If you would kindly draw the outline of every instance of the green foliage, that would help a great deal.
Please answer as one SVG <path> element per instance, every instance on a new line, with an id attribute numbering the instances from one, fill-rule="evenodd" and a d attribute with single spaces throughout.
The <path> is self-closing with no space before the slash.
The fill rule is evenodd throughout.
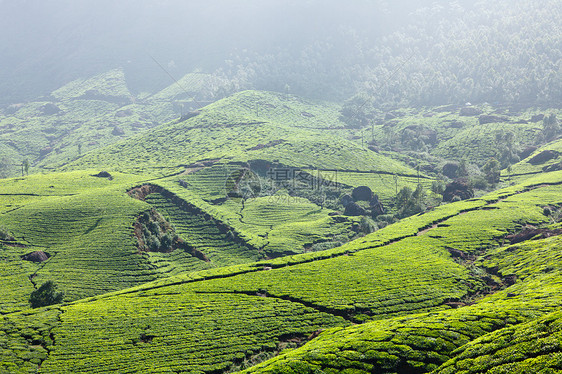
<path id="1" fill-rule="evenodd" d="M 358 94 L 347 100 L 346 100 L 341 110 L 341 120 L 347 124 L 350 128 L 361 128 L 369 125 L 375 120 L 375 114 L 378 114 L 375 108 L 375 103 L 373 102 L 373 98 L 363 94 Z"/>
<path id="2" fill-rule="evenodd" d="M 64 293 L 56 291 L 58 286 L 52 281 L 47 281 L 41 285 L 38 289 L 32 292 L 29 298 L 29 302 L 32 308 L 42 307 L 61 303 L 64 297 Z"/>
<path id="3" fill-rule="evenodd" d="M 402 188 L 395 199 L 395 204 L 397 211 L 398 217 L 403 218 L 408 217 L 422 212 L 426 209 L 425 200 L 426 194 L 421 184 L 419 184 L 414 191 L 407 187 Z"/>
<path id="4" fill-rule="evenodd" d="M 553 140 L 560 132 L 560 126 L 559 122 L 555 113 L 551 113 L 543 119 L 543 132 L 545 140 L 548 141 Z"/>
<path id="5" fill-rule="evenodd" d="M 483 167 L 482 171 L 485 173 L 487 182 L 492 185 L 496 185 L 500 180 L 500 164 L 495 158 L 491 158 Z"/>
<path id="6" fill-rule="evenodd" d="M 431 189 L 432 192 L 436 194 L 443 194 L 443 193 L 445 190 L 446 186 L 443 180 L 439 179 L 432 182 Z"/>

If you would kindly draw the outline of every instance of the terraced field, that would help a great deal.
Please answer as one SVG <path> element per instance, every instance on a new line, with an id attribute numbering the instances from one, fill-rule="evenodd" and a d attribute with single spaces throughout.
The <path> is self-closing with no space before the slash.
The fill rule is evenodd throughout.
<path id="1" fill-rule="evenodd" d="M 165 215 L 174 226 L 177 233 L 191 246 L 204 253 L 213 266 L 224 266 L 242 263 L 257 261 L 259 256 L 257 249 L 249 247 L 244 243 L 235 242 L 233 236 L 225 229 L 221 230 L 218 223 L 202 214 L 198 214 L 179 207 L 160 193 L 154 193 L 147 196 L 145 201 L 153 206 L 157 210 Z M 201 269 L 201 263 L 197 265 Z"/>
<path id="2" fill-rule="evenodd" d="M 88 172 L 77 172 L 70 175 L 52 177 L 39 175 L 22 179 L 7 180 L 2 186 L 4 191 L 14 191 L 12 197 L 17 197 L 16 187 L 21 194 L 27 188 L 41 195 L 30 201 L 26 199 L 18 206 L 10 201 L 11 209 L 0 216 L 0 226 L 5 227 L 16 239 L 20 246 L 11 246 L 6 257 L 14 262 L 11 266 L 22 267 L 30 279 L 20 285 L 28 290 L 27 285 L 37 285 L 54 278 L 65 292 L 67 300 L 73 300 L 131 286 L 155 279 L 156 275 L 145 260 L 137 254 L 136 244 L 133 240 L 131 223 L 136 215 L 147 207 L 143 204 L 130 198 L 122 190 L 123 184 L 134 181 L 135 177 L 115 174 L 113 181 L 102 178 L 93 177 Z M 19 257 L 35 251 L 42 251 L 48 254 L 48 260 L 37 265 L 24 261 Z M 24 300 L 17 300 L 20 307 Z"/>
<path id="3" fill-rule="evenodd" d="M 178 87 L 176 83 L 151 97 L 144 95 L 134 96 L 128 89 L 125 75 L 120 68 L 93 77 L 75 80 L 52 92 L 50 96 L 34 102 L 16 104 L 0 111 L 0 159 L 5 160 L 0 175 L 11 177 L 21 174 L 21 164 L 24 159 L 29 160 L 32 172 L 50 170 L 65 164 L 80 157 L 93 149 L 100 148 L 166 122 L 179 118 L 182 110 L 175 104 L 176 96 L 189 88 L 192 95 L 200 96 L 203 86 L 195 78 L 202 78 L 202 74 L 194 74 L 191 80 L 187 79 L 182 83 L 184 88 Z"/>
<path id="4" fill-rule="evenodd" d="M 562 279 L 560 272 L 560 236 L 510 245 L 507 235 L 519 232 L 526 223 L 556 229 L 560 225 L 544 214 L 544 206 L 561 206 L 562 171 L 541 176 L 481 198 L 447 205 L 402 221 L 338 248 L 257 262 L 182 274 L 62 306 L 57 321 L 49 318 L 57 313 L 54 309 L 26 314 L 11 313 L 2 318 L 15 321 L 15 333 L 8 337 L 11 347 L 2 351 L 4 364 L 25 372 L 33 367 L 31 359 L 16 358 L 19 352 L 34 352 L 32 335 L 47 329 L 55 342 L 41 342 L 48 353 L 40 359 L 42 372 L 111 372 L 129 370 L 162 372 L 189 371 L 209 373 L 233 371 L 295 373 L 321 371 L 328 373 L 347 372 L 468 372 L 523 370 L 539 365 L 553 370 L 559 367 L 558 325 Z M 31 329 L 27 335 L 17 329 L 27 319 L 30 326 L 39 319 L 49 327 Z M 504 344 L 512 338 L 519 353 Z"/>

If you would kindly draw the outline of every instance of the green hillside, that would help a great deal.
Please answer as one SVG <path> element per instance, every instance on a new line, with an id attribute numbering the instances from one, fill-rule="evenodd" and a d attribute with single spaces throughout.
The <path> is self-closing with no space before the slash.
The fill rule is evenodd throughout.
<path id="1" fill-rule="evenodd" d="M 556 140 L 538 149 L 527 158 L 512 166 L 510 171 L 504 170 L 502 176 L 505 178 L 520 180 L 527 178 L 530 176 L 549 171 L 562 170 L 562 140 Z"/>
<path id="2" fill-rule="evenodd" d="M 562 172 L 541 175 L 518 185 L 475 199 L 443 206 L 421 215 L 414 216 L 335 249 L 176 275 L 113 293 L 50 308 L 6 314 L 2 317 L 2 364 L 5 371 L 34 372 L 40 364 L 40 372 L 188 371 L 210 373 L 247 369 L 254 372 L 377 372 L 458 372 L 464 368 L 481 372 L 470 360 L 479 360 L 479 364 L 500 369 L 529 367 L 539 360 L 543 367 L 556 368 L 559 348 L 548 343 L 557 337 L 556 312 L 560 306 L 559 237 L 530 240 L 511 245 L 508 235 L 519 233 L 527 224 L 553 231 L 559 227 Z M 497 336 L 514 336 L 519 353 L 512 358 Z M 504 356 L 481 362 L 484 354 L 497 355 L 504 351 Z M 162 197 L 147 198 L 163 208 Z M 538 336 L 534 347 L 525 342 L 533 336 Z M 144 204 L 126 196 L 134 207 Z M 123 174 L 122 185 L 134 182 Z M 41 197 L 42 202 L 65 197 Z M 551 321 L 546 330 L 542 321 Z M 84 176 L 84 186 L 91 182 Z"/>
<path id="3" fill-rule="evenodd" d="M 0 160 L 1 158 L 0 173 L 3 177 L 19 175 L 23 159 L 28 159 L 32 171 L 51 170 L 78 158 L 90 151 L 110 144 L 161 124 L 180 117 L 183 109 L 178 104 L 178 90 L 182 92 L 189 89 L 190 96 L 204 97 L 205 86 L 201 83 L 181 81 L 181 86 L 175 83 L 154 95 L 143 93 L 134 95 L 129 91 L 126 78 L 122 69 L 115 69 L 90 78 L 74 80 L 37 101 L 10 105 L 0 112 Z M 192 103 L 196 108 L 205 104 L 199 103 Z M 203 74 L 192 74 L 199 78 Z"/>
<path id="4" fill-rule="evenodd" d="M 472 179 L 489 158 L 498 156 L 498 144 L 512 138 L 509 153 L 544 142 L 536 110 L 507 115 L 510 121 L 483 123 L 478 117 L 461 115 L 462 108 L 396 111 L 374 126 L 354 130 L 340 115 L 340 106 L 271 92 L 243 91 L 207 106 L 180 119 L 138 132 L 113 135 L 79 156 L 56 151 L 31 164 L 31 175 L 0 180 L 0 284 L 5 291 L 0 297 L 0 372 L 195 372 L 199 373 L 256 372 L 442 373 L 521 370 L 536 365 L 554 369 L 559 348 L 543 348 L 559 334 L 555 322 L 550 330 L 541 330 L 542 321 L 556 321 L 560 304 L 558 263 L 562 174 L 555 167 L 559 161 L 558 142 L 549 143 L 503 173 L 505 188 L 445 206 L 435 183 L 442 179 L 440 168 L 447 162 L 466 160 Z M 59 89 L 60 107 L 112 111 L 133 110 L 138 103 L 125 103 L 123 75 L 118 70 Z M 29 310 L 30 294 L 50 280 L 64 293 L 63 304 Z M 145 105 L 191 105 L 192 98 L 177 92 L 177 86 L 145 100 Z M 420 204 L 420 213 L 402 214 L 400 190 L 422 191 L 408 202 Z M 59 139 L 69 148 L 89 132 L 87 121 Z M 46 104 L 31 103 L 15 112 L 25 123 Z M 37 139 L 30 124 L 16 143 L 38 148 Z M 190 75 L 181 81 L 200 88 L 205 76 Z M 500 344 L 506 335 L 517 342 L 518 356 L 510 356 L 511 345 Z M 42 174 L 32 173 L 43 166 L 63 171 Z M 96 125 L 104 132 L 112 122 L 103 120 Z M 487 116 L 499 115 L 490 107 L 483 107 Z M 530 336 L 541 342 L 529 347 Z M 546 151 L 548 160 L 535 159 Z"/>
<path id="5" fill-rule="evenodd" d="M 82 168 L 94 165 L 138 172 L 149 172 L 161 175 L 168 173 L 181 172 L 188 166 L 202 161 L 217 160 L 243 162 L 254 160 L 262 160 L 291 167 L 300 167 L 341 170 L 384 171 L 392 170 L 398 174 L 416 175 L 415 171 L 365 148 L 342 137 L 335 136 L 325 129 L 336 116 L 332 107 L 289 97 L 285 98 L 279 94 L 248 91 L 239 93 L 203 108 L 200 114 L 185 121 L 164 125 L 152 131 L 115 144 L 99 152 L 92 152 L 70 164 L 68 168 Z M 319 119 L 311 112 L 323 113 Z M 333 117 L 323 111 L 332 109 Z M 303 117 L 302 113 L 309 113 L 312 117 Z M 333 125 L 341 127 L 341 123 L 336 121 Z M 265 109 L 259 109 L 262 101 Z M 312 128 L 303 128 L 306 123 Z"/>
<path id="6" fill-rule="evenodd" d="M 348 2 L 319 0 L 246 1 L 0 1 L 0 125 L 0 374 L 148 373 L 191 374 L 562 374 L 562 1 L 381 0 Z"/>

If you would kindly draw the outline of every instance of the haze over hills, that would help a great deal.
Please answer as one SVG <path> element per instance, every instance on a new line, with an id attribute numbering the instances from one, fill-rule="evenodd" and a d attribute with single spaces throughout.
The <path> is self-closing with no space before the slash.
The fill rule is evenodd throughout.
<path id="1" fill-rule="evenodd" d="M 0 32 L 9 37 L 0 42 L 0 323 L 0 373 L 354 373 L 562 373 L 562 273 L 562 163 L 560 22 L 562 7 L 556 0 L 496 2 L 438 1 L 429 5 L 411 1 L 338 1 L 156 2 L 20 1 L 0 0 Z"/>

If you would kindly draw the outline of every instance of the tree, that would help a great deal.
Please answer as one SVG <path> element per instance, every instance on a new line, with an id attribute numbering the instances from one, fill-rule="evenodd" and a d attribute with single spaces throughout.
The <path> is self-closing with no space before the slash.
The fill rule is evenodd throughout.
<path id="1" fill-rule="evenodd" d="M 10 174 L 10 169 L 12 165 L 12 164 L 11 160 L 6 157 L 2 157 L 1 159 L 0 157 L 0 178 L 8 177 Z"/>
<path id="2" fill-rule="evenodd" d="M 57 286 L 53 281 L 48 281 L 43 284 L 36 290 L 31 293 L 29 300 L 31 307 L 35 308 L 61 303 L 64 295 L 62 292 L 56 292 Z"/>
<path id="3" fill-rule="evenodd" d="M 424 200 L 425 198 L 425 192 L 422 185 L 418 184 L 417 188 L 413 191 L 408 187 L 402 188 L 396 197 L 396 203 L 397 213 L 398 217 L 403 218 L 422 212 L 425 208 Z"/>
<path id="4" fill-rule="evenodd" d="M 25 159 L 22 164 L 22 175 L 23 177 L 24 171 L 27 176 L 29 173 L 29 167 L 30 167 L 28 159 Z"/>
<path id="5" fill-rule="evenodd" d="M 438 179 L 434 181 L 433 180 L 431 189 L 435 194 L 439 194 L 442 195 L 444 192 L 446 187 L 445 183 L 442 179 Z"/>
<path id="6" fill-rule="evenodd" d="M 368 125 L 370 121 L 372 121 L 375 114 L 374 102 L 373 98 L 365 94 L 357 94 L 345 102 L 340 113 L 341 114 L 340 118 L 343 122 L 347 123 L 350 128 L 360 128 Z"/>
<path id="7" fill-rule="evenodd" d="M 486 176 L 486 181 L 492 185 L 494 185 L 500 182 L 500 163 L 494 158 L 492 158 L 487 161 L 487 163 L 483 166 L 483 170 Z"/>
<path id="8" fill-rule="evenodd" d="M 459 166 L 457 170 L 457 177 L 461 178 L 463 177 L 467 177 L 469 174 L 467 165 L 466 160 L 463 159 L 459 164 Z"/>
<path id="9" fill-rule="evenodd" d="M 545 117 L 543 120 L 543 125 L 545 140 L 548 141 L 552 140 L 560 131 L 560 126 L 557 119 L 556 114 L 552 113 L 550 115 Z"/>

